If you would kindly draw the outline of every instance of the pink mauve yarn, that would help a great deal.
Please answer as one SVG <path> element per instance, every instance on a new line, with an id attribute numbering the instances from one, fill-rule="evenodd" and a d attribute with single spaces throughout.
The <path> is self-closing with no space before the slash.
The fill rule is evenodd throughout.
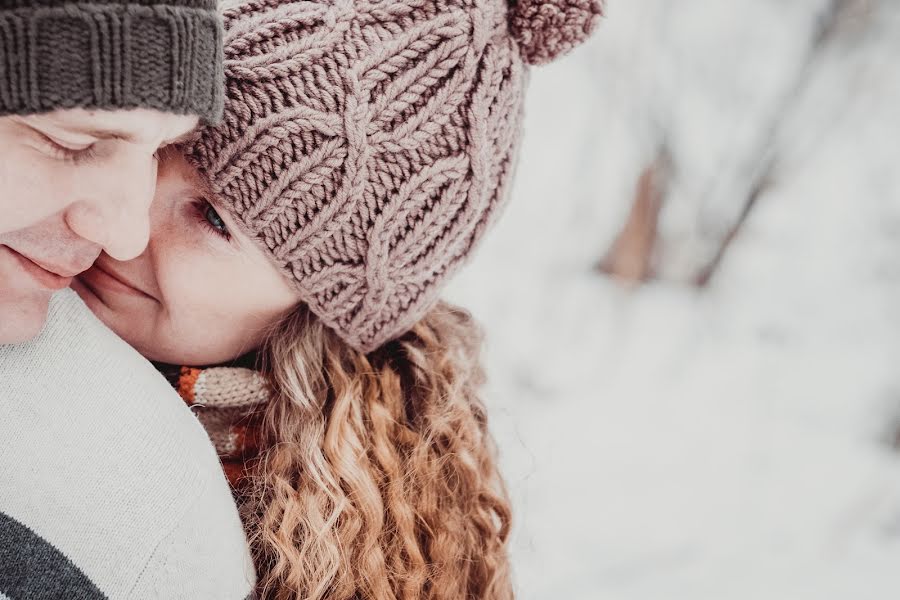
<path id="1" fill-rule="evenodd" d="M 187 158 L 206 175 L 217 197 L 249 233 L 257 238 L 295 283 L 308 308 L 352 346 L 366 353 L 408 330 L 433 304 L 444 281 L 463 263 L 498 214 L 508 190 L 520 134 L 527 63 L 544 63 L 569 50 L 588 37 L 601 10 L 597 0 L 520 1 L 513 9 L 503 0 L 333 0 L 325 3 L 276 0 L 230 2 L 224 6 L 226 95 L 225 116 L 220 126 L 204 128 L 186 150 Z"/>
<path id="2" fill-rule="evenodd" d="M 518 0 L 512 4 L 509 27 L 512 34 L 517 41 L 524 60 L 531 65 L 545 64 L 561 56 L 580 44 L 590 36 L 602 11 L 599 0 Z"/>

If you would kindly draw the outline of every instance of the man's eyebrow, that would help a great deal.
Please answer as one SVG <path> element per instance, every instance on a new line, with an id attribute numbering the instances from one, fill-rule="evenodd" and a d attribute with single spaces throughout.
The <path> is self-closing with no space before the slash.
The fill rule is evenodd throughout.
<path id="1" fill-rule="evenodd" d="M 68 130 L 73 131 L 73 132 L 90 136 L 102 140 L 115 140 L 133 143 L 137 140 L 134 135 L 130 133 L 122 131 L 102 129 L 88 129 L 72 128 Z"/>
<path id="2" fill-rule="evenodd" d="M 74 128 L 70 130 L 76 133 L 90 136 L 100 140 L 110 140 L 123 141 L 127 143 L 135 143 L 138 139 L 131 133 L 117 130 L 99 129 L 86 129 Z M 161 145 L 164 146 L 178 144 L 191 140 L 195 134 L 194 131 L 189 131 L 175 138 L 165 140 Z"/>

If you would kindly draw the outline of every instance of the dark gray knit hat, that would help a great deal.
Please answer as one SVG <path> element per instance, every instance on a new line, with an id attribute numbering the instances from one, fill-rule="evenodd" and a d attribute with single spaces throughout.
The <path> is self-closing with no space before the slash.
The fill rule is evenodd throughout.
<path id="1" fill-rule="evenodd" d="M 76 107 L 102 109 L 148 108 L 181 114 L 196 114 L 208 122 L 217 122 L 221 116 L 223 100 L 222 30 L 215 0 L 93 0 L 86 2 L 55 0 L 0 0 L 0 114 L 24 114 Z"/>

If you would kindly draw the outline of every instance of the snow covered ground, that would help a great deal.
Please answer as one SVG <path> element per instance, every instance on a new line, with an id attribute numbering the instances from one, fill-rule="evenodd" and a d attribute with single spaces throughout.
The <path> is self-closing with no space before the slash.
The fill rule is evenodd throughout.
<path id="1" fill-rule="evenodd" d="M 900 181 L 900 1 L 892 0 L 610 0 L 604 23 L 591 43 L 573 56 L 533 73 L 518 182 L 504 217 L 469 268 L 453 284 L 448 298 L 470 308 L 487 329 L 492 421 L 517 510 L 513 552 L 520 597 L 525 600 L 870 600 L 900 597 Z M 662 148 L 672 157 L 659 226 L 653 279 L 640 286 L 624 286 L 595 270 L 618 233 L 632 204 L 637 178 Z M 706 287 L 691 284 L 733 227 L 738 231 Z M 744 221 L 741 213 L 755 190 L 760 191 Z"/>

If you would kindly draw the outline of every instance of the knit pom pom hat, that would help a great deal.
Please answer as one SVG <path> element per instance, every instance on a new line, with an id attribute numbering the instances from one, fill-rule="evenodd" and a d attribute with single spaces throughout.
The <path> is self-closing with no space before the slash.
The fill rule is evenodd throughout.
<path id="1" fill-rule="evenodd" d="M 224 6 L 226 100 L 223 124 L 201 130 L 199 139 L 184 149 L 188 158 L 209 181 L 213 192 L 248 233 L 257 238 L 295 283 L 307 307 L 358 351 L 368 352 L 408 330 L 433 304 L 444 281 L 463 263 L 497 215 L 507 193 L 520 134 L 527 63 L 546 63 L 588 38 L 600 13 L 600 0 L 520 0 L 513 6 L 502 0 L 332 0 L 328 2 L 245 0 Z"/>

